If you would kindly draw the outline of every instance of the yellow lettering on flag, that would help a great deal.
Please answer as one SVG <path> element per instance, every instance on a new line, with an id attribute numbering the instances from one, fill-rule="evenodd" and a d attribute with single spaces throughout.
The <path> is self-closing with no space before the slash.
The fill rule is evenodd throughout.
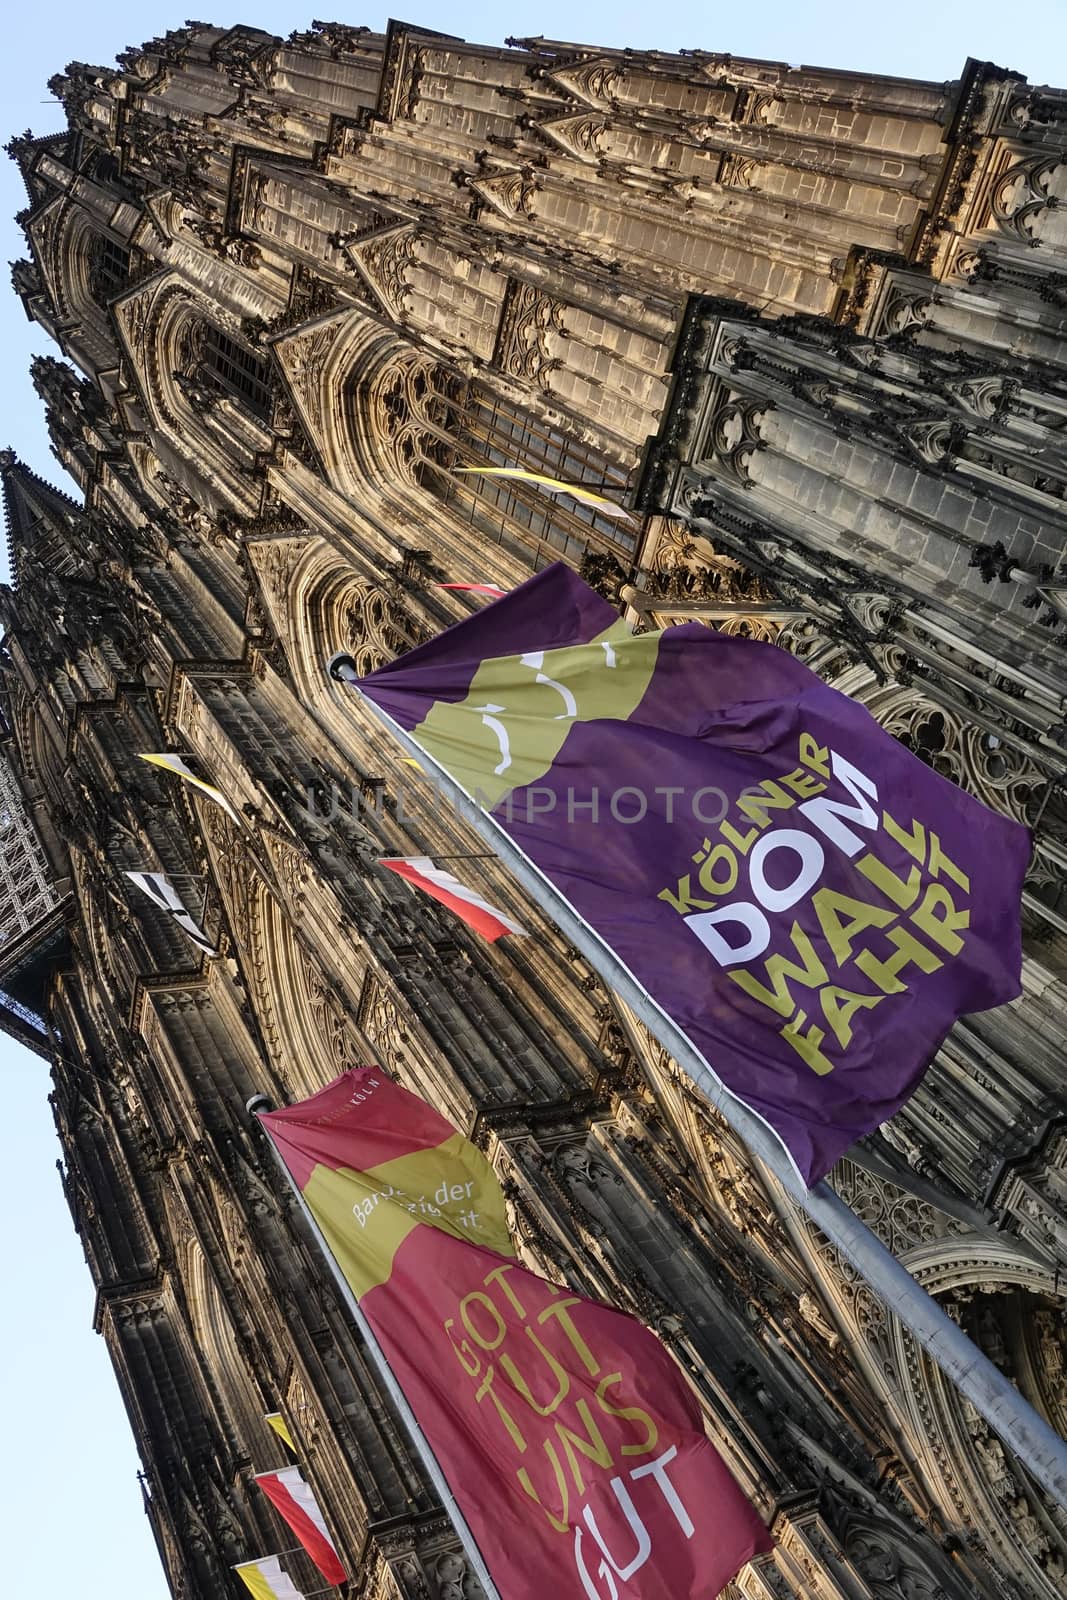
<path id="1" fill-rule="evenodd" d="M 272 1413 L 265 1416 L 265 1420 L 272 1429 L 295 1454 L 297 1454 L 297 1448 L 293 1440 L 285 1420 L 281 1413 Z"/>
<path id="2" fill-rule="evenodd" d="M 305 1600 L 303 1594 L 297 1590 L 288 1574 L 282 1569 L 279 1556 L 271 1556 L 240 1564 L 233 1567 L 255 1600 Z"/>

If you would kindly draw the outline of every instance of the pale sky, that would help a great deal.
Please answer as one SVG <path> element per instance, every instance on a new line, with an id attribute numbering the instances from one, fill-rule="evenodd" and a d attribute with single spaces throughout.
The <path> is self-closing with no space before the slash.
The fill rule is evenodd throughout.
<path id="1" fill-rule="evenodd" d="M 136 1480 L 138 1460 L 103 1343 L 91 1330 L 93 1291 L 54 1168 L 60 1151 L 52 1130 L 47 1066 L 0 1035 L 0 1060 L 8 1103 L 6 1147 L 0 1160 L 0 1256 L 4 1273 L 0 1351 L 5 1448 L 0 1456 L 0 1542 L 4 1592 L 10 1596 L 69 1595 L 74 1600 L 165 1600 L 167 1593 Z M 401 0 L 403 18 L 491 45 L 529 34 L 636 48 L 700 48 L 783 61 L 941 80 L 957 77 L 968 55 L 1025 73 L 1033 83 L 1067 84 L 1067 6 L 1063 0 L 1028 0 L 1023 8 L 995 0 L 897 0 L 891 5 L 854 6 L 839 0 L 752 0 L 748 6 L 704 7 L 691 0 L 575 4 L 560 0 L 513 0 L 505 8 L 469 0 Z M 37 6 L 16 0 L 7 14 L 0 80 L 5 139 L 30 127 L 38 136 L 62 126 L 46 80 L 72 59 L 107 65 L 121 49 L 183 24 L 185 7 L 100 1 Z M 0 446 L 11 445 L 35 470 L 60 481 L 49 452 L 42 411 L 26 375 L 30 354 L 51 349 L 10 292 L 0 297 L 6 381 L 0 394 Z M 204 19 L 229 25 L 240 20 L 283 35 L 309 25 L 313 12 L 258 0 L 239 16 L 207 6 Z M 27 201 L 16 169 L 0 162 L 0 222 L 7 230 L 5 260 L 28 253 L 12 217 Z M 331 11 L 328 0 L 314 0 L 325 17 L 384 29 L 386 11 Z M 277 1550 L 292 1543 L 279 1524 Z"/>

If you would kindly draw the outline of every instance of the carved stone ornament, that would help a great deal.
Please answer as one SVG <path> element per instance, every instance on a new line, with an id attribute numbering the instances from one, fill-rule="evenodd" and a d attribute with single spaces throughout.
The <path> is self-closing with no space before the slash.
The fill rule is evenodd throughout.
<path id="1" fill-rule="evenodd" d="M 244 546 L 258 575 L 275 615 L 283 616 L 291 576 L 302 555 L 312 542 L 310 537 L 292 537 L 273 540 L 259 540 Z"/>
<path id="2" fill-rule="evenodd" d="M 432 1568 L 432 1581 L 440 1600 L 483 1600 L 484 1592 L 476 1577 L 471 1571 L 466 1557 L 457 1551 L 446 1551 L 435 1558 Z"/>
<path id="3" fill-rule="evenodd" d="M 377 303 L 395 320 L 403 320 L 408 292 L 406 269 L 417 259 L 417 234 L 413 228 L 401 227 L 385 233 L 379 233 L 360 242 L 350 242 L 346 236 L 342 238 L 342 248 L 348 263 L 363 281 Z"/>
<path id="4" fill-rule="evenodd" d="M 538 187 L 533 178 L 520 171 L 467 180 L 467 187 L 487 206 L 505 220 L 511 222 L 528 219 L 535 214 L 534 202 Z"/>
<path id="5" fill-rule="evenodd" d="M 876 1600 L 941 1600 L 945 1592 L 933 1577 L 922 1568 L 910 1555 L 905 1544 L 889 1535 L 856 1528 L 846 1539 L 846 1553 L 869 1585 Z"/>
<path id="6" fill-rule="evenodd" d="M 1046 157 L 1012 166 L 996 183 L 992 197 L 992 216 L 1002 229 L 1012 232 L 1029 245 L 1037 246 L 1043 243 L 1062 243 L 1067 231 L 1055 218 L 1056 210 L 1067 201 L 1067 161 Z"/>
<path id="7" fill-rule="evenodd" d="M 890 295 L 881 317 L 881 327 L 887 334 L 902 334 L 913 328 L 922 328 L 930 319 L 933 312 L 933 301 L 929 295 L 917 292 L 900 289 Z"/>
<path id="8" fill-rule="evenodd" d="M 368 974 L 359 1006 L 357 1021 L 361 1031 L 372 1045 L 379 1060 L 393 1071 L 406 1060 L 404 1046 L 408 1043 L 410 1028 L 397 1006 L 374 975 Z"/>
<path id="9" fill-rule="evenodd" d="M 567 337 L 563 319 L 565 310 L 563 304 L 534 285 L 510 280 L 504 300 L 494 354 L 494 364 L 510 376 L 527 380 L 548 391 L 550 374 L 562 366 L 561 358 L 552 354 L 548 336 Z"/>
<path id="10" fill-rule="evenodd" d="M 760 176 L 763 170 L 762 163 L 741 155 L 731 154 L 723 157 L 718 174 L 718 181 L 725 187 L 752 190 L 758 190 Z"/>
<path id="11" fill-rule="evenodd" d="M 751 485 L 750 467 L 753 454 L 766 447 L 761 429 L 766 415 L 772 408 L 762 402 L 751 401 L 740 395 L 732 393 L 727 395 L 711 418 L 700 453 L 701 464 L 706 462 L 717 471 L 745 486 Z"/>
<path id="12" fill-rule="evenodd" d="M 341 317 L 312 325 L 305 331 L 297 332 L 275 345 L 275 352 L 293 393 L 310 429 L 319 437 L 322 431 L 324 398 L 323 372 L 325 364 L 344 326 L 345 319 Z"/>
<path id="13" fill-rule="evenodd" d="M 344 606 L 344 645 L 355 657 L 360 675 L 364 676 L 413 647 L 419 640 L 422 630 L 408 615 L 402 603 L 388 595 L 382 587 L 358 583 L 346 594 Z"/>
<path id="14" fill-rule="evenodd" d="M 607 120 L 591 115 L 571 115 L 543 120 L 537 124 L 538 130 L 561 149 L 586 164 L 595 165 L 606 150 L 602 140 L 609 127 Z"/>
<path id="15" fill-rule="evenodd" d="M 286 1396 L 285 1409 L 295 1422 L 299 1436 L 305 1443 L 309 1454 L 314 1454 L 323 1424 L 321 1412 L 313 1400 L 302 1378 L 294 1374 L 289 1383 Z"/>
<path id="16" fill-rule="evenodd" d="M 624 77 L 624 69 L 621 63 L 612 61 L 592 60 L 578 64 L 559 67 L 546 74 L 554 84 L 570 98 L 580 100 L 595 106 L 613 106 L 616 102 L 616 91 L 621 87 Z"/>
<path id="17" fill-rule="evenodd" d="M 1067 124 L 1067 96 L 1063 92 L 1031 90 L 1011 101 L 1004 120 L 1015 129 L 1042 134 L 1048 129 Z"/>

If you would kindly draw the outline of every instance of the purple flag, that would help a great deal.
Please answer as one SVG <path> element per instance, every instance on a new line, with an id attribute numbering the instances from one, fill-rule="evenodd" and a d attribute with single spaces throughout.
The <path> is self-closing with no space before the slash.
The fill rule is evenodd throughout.
<path id="1" fill-rule="evenodd" d="M 558 563 L 481 612 L 361 680 L 360 689 L 486 808 L 687 1035 L 715 1075 L 778 1133 L 807 1183 L 821 1177 L 854 1141 L 890 1117 L 908 1097 L 957 1016 L 1012 1000 L 1020 991 L 1020 898 L 1030 847 L 1026 828 L 994 813 L 922 763 L 876 724 L 864 707 L 832 689 L 786 651 L 689 624 L 635 637 L 609 604 Z"/>

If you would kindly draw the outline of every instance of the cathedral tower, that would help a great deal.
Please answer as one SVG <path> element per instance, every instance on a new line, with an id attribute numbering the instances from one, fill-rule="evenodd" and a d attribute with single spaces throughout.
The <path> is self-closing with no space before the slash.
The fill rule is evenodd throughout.
<path id="1" fill-rule="evenodd" d="M 0 1025 L 50 1059 L 67 1197 L 97 1289 L 97 1311 L 144 1461 L 146 1501 L 175 1600 L 237 1600 L 232 1565 L 278 1548 L 282 1529 L 251 1479 L 284 1455 L 263 1415 L 282 1411 L 360 1600 L 476 1600 L 476 1582 L 244 1108 L 259 1093 L 281 1105 L 372 1059 L 470 1133 L 500 1172 L 523 1256 L 546 1274 L 632 1311 L 658 1330 L 697 1387 L 712 1436 L 778 1541 L 731 1586 L 745 1600 L 1058 1600 L 1067 1574 L 1067 1521 L 630 1016 L 491 861 L 471 859 L 466 877 L 536 935 L 491 948 L 374 864 L 379 855 L 477 851 L 461 823 L 419 798 L 417 779 L 322 667 L 341 648 L 369 669 L 467 614 L 472 602 L 441 582 L 517 583 L 551 560 L 570 561 L 643 627 L 694 613 L 795 649 L 939 770 L 1035 828 L 1022 999 L 958 1024 L 911 1104 L 835 1168 L 833 1184 L 1058 1430 L 1067 1432 L 1067 1105 L 1061 1058 L 1067 1011 L 1065 588 L 1067 376 L 1067 96 L 973 60 L 950 85 L 867 77 L 713 54 L 609 51 L 533 38 L 493 49 L 396 22 L 384 33 L 319 22 L 288 39 L 192 22 L 103 68 L 74 64 L 53 83 L 69 122 L 63 134 L 11 142 L 29 191 L 15 290 L 60 351 L 33 369 L 57 456 L 82 492 L 68 500 L 8 455 L 2 464 L 13 586 L 3 597 L 3 763 L 0 768 Z M 455 473 L 507 464 L 598 488 L 631 507 L 628 521 L 524 483 Z M 124 874 L 167 873 L 220 954 L 207 958 Z M 138 756 L 168 749 L 224 790 L 241 821 Z"/>

